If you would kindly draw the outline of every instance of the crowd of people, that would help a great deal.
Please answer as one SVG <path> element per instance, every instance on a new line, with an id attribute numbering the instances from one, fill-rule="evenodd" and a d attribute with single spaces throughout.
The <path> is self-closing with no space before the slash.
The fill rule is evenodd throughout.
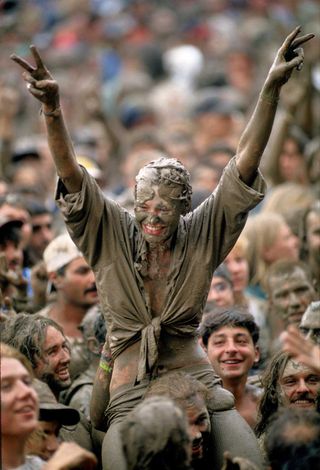
<path id="1" fill-rule="evenodd" d="M 1 463 L 4 470 L 58 469 L 139 470 L 177 469 L 312 470 L 320 460 L 320 83 L 318 2 L 179 0 L 175 2 L 139 0 L 13 1 L 0 2 L 1 68 L 0 111 L 0 213 Z"/>

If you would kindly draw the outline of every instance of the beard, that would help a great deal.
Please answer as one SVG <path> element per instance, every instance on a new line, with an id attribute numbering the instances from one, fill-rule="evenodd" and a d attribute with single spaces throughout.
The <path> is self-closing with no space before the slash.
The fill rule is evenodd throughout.
<path id="1" fill-rule="evenodd" d="M 46 383 L 53 392 L 54 393 L 59 392 L 68 388 L 71 384 L 71 380 L 70 376 L 69 379 L 65 380 L 61 380 L 56 377 L 53 373 L 49 372 L 44 372 L 46 373 L 43 373 L 40 379 L 42 381 Z"/>

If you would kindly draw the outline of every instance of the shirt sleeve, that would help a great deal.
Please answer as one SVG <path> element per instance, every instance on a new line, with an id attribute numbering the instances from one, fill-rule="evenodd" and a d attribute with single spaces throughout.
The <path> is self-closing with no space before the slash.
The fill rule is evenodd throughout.
<path id="1" fill-rule="evenodd" d="M 219 184 L 213 193 L 197 208 L 190 215 L 189 227 L 191 239 L 202 242 L 196 244 L 202 246 L 206 253 L 205 258 L 214 270 L 221 263 L 232 247 L 241 233 L 247 219 L 249 211 L 255 207 L 264 197 L 266 189 L 266 184 L 259 170 L 252 186 L 249 186 L 241 180 L 240 175 L 236 166 L 236 156 L 229 162 L 222 175 Z"/>
<path id="2" fill-rule="evenodd" d="M 89 265 L 95 269 L 102 258 L 105 266 L 112 263 L 116 255 L 116 249 L 115 247 L 122 238 L 123 228 L 122 219 L 127 216 L 122 208 L 113 200 L 105 197 L 94 178 L 93 179 L 83 167 L 83 178 L 81 190 L 75 193 L 68 193 L 61 180 L 58 181 L 55 199 L 61 211 L 69 233 L 75 243 L 84 255 Z"/>

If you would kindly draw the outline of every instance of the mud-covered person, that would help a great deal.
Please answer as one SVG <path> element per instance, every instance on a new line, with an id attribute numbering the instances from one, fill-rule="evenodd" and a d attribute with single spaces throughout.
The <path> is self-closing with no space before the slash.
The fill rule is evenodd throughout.
<path id="1" fill-rule="evenodd" d="M 129 214 L 111 200 L 105 198 L 94 181 L 77 162 L 73 147 L 64 122 L 60 102 L 58 85 L 44 65 L 35 47 L 31 46 L 35 67 L 16 55 L 11 58 L 24 69 L 23 75 L 30 93 L 42 103 L 42 110 L 46 123 L 49 146 L 60 178 L 56 197 L 64 214 L 69 232 L 95 273 L 97 285 L 107 321 L 114 366 L 110 388 L 110 400 L 107 411 L 109 426 L 103 446 L 104 469 L 125 468 L 119 437 L 119 427 L 124 416 L 140 401 L 151 378 L 173 369 L 182 369 L 205 383 L 211 391 L 208 407 L 212 415 L 212 434 L 215 441 L 216 459 L 212 466 L 221 466 L 224 450 L 230 450 L 232 454 L 250 458 L 259 464 L 260 458 L 255 439 L 250 429 L 234 409 L 233 398 L 223 389 L 196 337 L 196 331 L 209 289 L 212 273 L 233 246 L 245 223 L 248 211 L 262 200 L 265 189 L 264 182 L 258 170 L 260 159 L 268 140 L 276 111 L 281 87 L 290 77 L 295 68 L 300 69 L 303 63 L 303 51 L 300 46 L 314 36 L 310 34 L 299 37 L 301 27 L 297 27 L 285 40 L 277 53 L 261 91 L 256 107 L 240 139 L 236 154 L 226 168 L 214 193 L 194 211 L 190 212 L 191 187 L 187 170 L 175 159 L 161 158 L 145 166 L 138 174 L 135 192 L 135 217 Z M 109 395 L 102 385 L 102 391 L 108 400 Z"/>

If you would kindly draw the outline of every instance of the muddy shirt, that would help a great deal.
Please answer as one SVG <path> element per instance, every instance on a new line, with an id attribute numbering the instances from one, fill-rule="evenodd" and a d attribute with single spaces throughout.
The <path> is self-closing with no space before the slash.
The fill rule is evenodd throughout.
<path id="1" fill-rule="evenodd" d="M 192 212 L 180 218 L 177 230 L 171 241 L 172 259 L 167 279 L 166 300 L 161 316 L 152 318 L 151 310 L 144 288 L 143 278 L 147 275 L 147 247 L 135 218 L 111 199 L 106 199 L 93 178 L 83 169 L 84 176 L 81 191 L 76 193 L 69 194 L 60 180 L 55 198 L 61 209 L 71 237 L 82 252 L 95 274 L 100 300 L 107 322 L 112 354 L 115 358 L 130 345 L 141 339 L 141 345 L 137 381 L 141 380 L 146 374 L 151 372 L 157 363 L 158 353 L 157 345 L 162 327 L 168 334 L 184 336 L 195 335 L 207 296 L 213 272 L 222 261 L 233 246 L 245 224 L 248 212 L 262 200 L 265 192 L 265 183 L 259 172 L 251 188 L 241 181 L 233 158 L 227 166 L 215 191 L 199 206 Z"/>
<path id="2" fill-rule="evenodd" d="M 61 401 L 66 405 L 75 408 L 83 413 L 88 420 L 90 420 L 90 403 L 92 392 L 94 379 L 96 374 L 96 370 L 97 368 L 90 364 L 89 368 L 73 381 L 70 387 L 64 393 L 60 394 L 59 399 Z"/>

